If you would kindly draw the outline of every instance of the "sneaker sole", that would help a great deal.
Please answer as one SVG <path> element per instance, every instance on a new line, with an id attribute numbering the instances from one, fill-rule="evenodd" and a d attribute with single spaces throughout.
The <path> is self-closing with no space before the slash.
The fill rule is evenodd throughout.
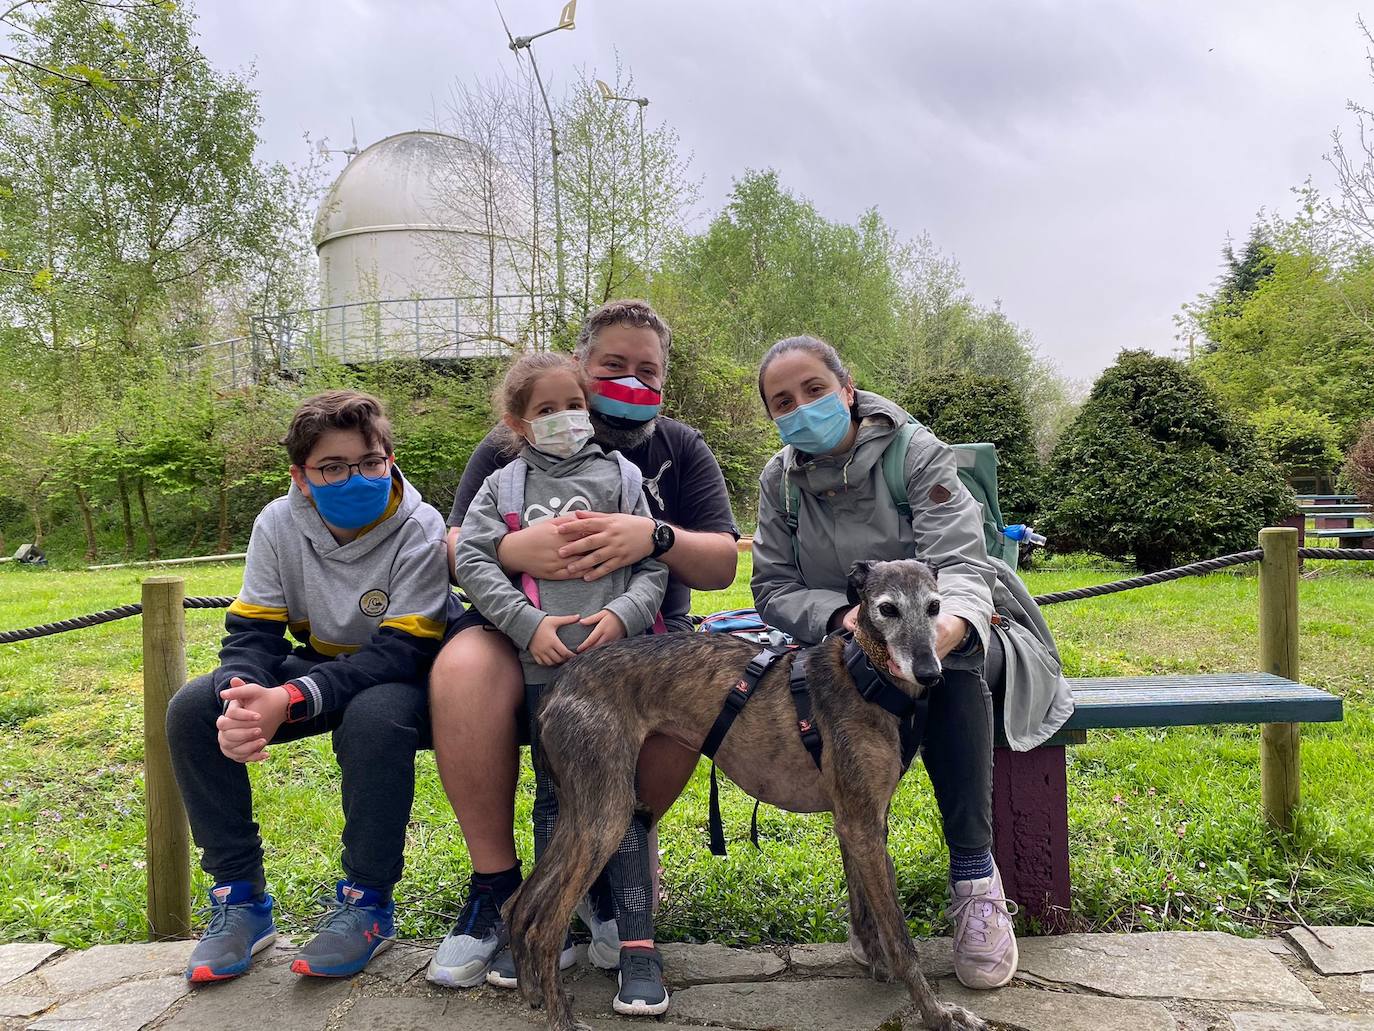
<path id="1" fill-rule="evenodd" d="M 648 1003 L 638 1000 L 628 1003 L 622 1001 L 618 995 L 613 1000 L 612 1005 L 615 1012 L 622 1015 L 635 1016 L 655 1016 L 663 1014 L 669 1009 L 670 997 L 665 989 L 665 995 L 662 1001 L 658 1003 Z"/>
<path id="2" fill-rule="evenodd" d="M 486 973 L 486 983 L 505 989 L 518 989 L 518 979 L 493 969 L 489 969 Z M 576 948 L 570 948 L 562 951 L 559 960 L 559 970 L 565 970 L 569 969 L 576 964 Z"/>
<path id="3" fill-rule="evenodd" d="M 381 940 L 361 964 L 339 967 L 328 968 L 322 967 L 312 967 L 308 960 L 298 958 L 292 962 L 290 969 L 293 973 L 303 976 L 308 976 L 326 978 L 342 978 L 352 976 L 363 971 L 371 960 L 390 947 L 392 943 L 391 939 L 387 938 Z"/>
<path id="4" fill-rule="evenodd" d="M 240 963 L 216 971 L 210 965 L 198 965 L 187 972 L 187 980 L 192 983 L 211 983 L 235 978 L 243 975 L 250 967 L 254 956 L 277 941 L 277 933 L 275 929 L 251 946 L 249 957 Z"/>
<path id="5" fill-rule="evenodd" d="M 493 957 L 482 960 L 474 960 L 464 964 L 449 966 L 439 965 L 436 959 L 431 961 L 426 971 L 426 980 L 441 987 L 460 989 L 478 987 L 485 982 L 494 954 Z"/>

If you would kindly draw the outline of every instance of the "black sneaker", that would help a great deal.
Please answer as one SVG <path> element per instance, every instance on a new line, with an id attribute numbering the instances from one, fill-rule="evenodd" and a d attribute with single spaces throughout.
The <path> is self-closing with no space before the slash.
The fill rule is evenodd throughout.
<path id="1" fill-rule="evenodd" d="M 622 947 L 620 955 L 619 990 L 613 1001 L 613 1008 L 618 1013 L 626 1015 L 661 1015 L 669 1009 L 669 995 L 663 983 L 661 956 L 655 948 L 635 947 Z"/>
<path id="2" fill-rule="evenodd" d="M 512 990 L 519 986 L 511 949 L 507 946 L 500 951 L 491 963 L 486 975 L 487 984 Z M 576 964 L 576 950 L 569 932 L 559 958 L 559 970 L 567 970 Z"/>
<path id="3" fill-rule="evenodd" d="M 500 905 L 491 888 L 475 881 L 470 882 L 468 899 L 453 927 L 440 944 L 426 971 L 426 977 L 431 982 L 444 987 L 457 988 L 475 987 L 483 983 L 494 957 L 505 948 L 508 938 L 505 926 L 500 915 Z"/>

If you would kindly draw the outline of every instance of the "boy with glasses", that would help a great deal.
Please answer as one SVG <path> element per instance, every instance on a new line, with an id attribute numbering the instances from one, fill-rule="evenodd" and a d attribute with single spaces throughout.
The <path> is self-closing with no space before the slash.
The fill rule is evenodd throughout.
<path id="1" fill-rule="evenodd" d="M 292 488 L 258 514 L 251 535 L 242 590 L 228 611 L 219 668 L 186 684 L 170 702 L 167 726 L 174 768 L 205 871 L 214 879 L 211 922 L 189 961 L 186 977 L 193 982 L 224 980 L 246 972 L 255 954 L 276 939 L 246 763 L 267 760 L 268 746 L 330 731 L 342 775 L 344 873 L 331 909 L 291 965 L 297 974 L 342 978 L 358 972 L 394 937 L 393 886 L 401 876 L 405 834 L 414 794 L 414 752 L 430 745 L 425 679 L 444 634 L 450 606 L 459 607 L 448 586 L 443 519 L 402 476 L 393 459 L 391 428 L 378 400 L 356 391 L 332 391 L 307 399 L 297 410 L 283 443 L 290 455 Z"/>

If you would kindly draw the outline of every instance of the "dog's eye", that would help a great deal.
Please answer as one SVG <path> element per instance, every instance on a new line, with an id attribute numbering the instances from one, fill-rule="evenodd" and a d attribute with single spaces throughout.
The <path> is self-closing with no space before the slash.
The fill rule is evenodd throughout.
<path id="1" fill-rule="evenodd" d="M 940 611 L 940 602 L 937 600 L 932 600 L 927 607 L 927 615 L 933 617 L 938 615 Z"/>
<path id="2" fill-rule="evenodd" d="M 884 601 L 878 608 L 880 615 L 889 618 L 895 618 L 899 617 L 900 613 L 899 609 L 894 605 Z"/>

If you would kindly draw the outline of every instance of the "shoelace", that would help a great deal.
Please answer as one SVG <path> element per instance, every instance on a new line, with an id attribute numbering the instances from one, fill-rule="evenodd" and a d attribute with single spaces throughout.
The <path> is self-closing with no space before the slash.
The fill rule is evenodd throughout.
<path id="1" fill-rule="evenodd" d="M 655 969 L 657 965 L 652 954 L 631 952 L 627 957 L 628 963 L 628 969 L 623 970 L 626 981 L 644 980 L 657 981 Z"/>
<path id="2" fill-rule="evenodd" d="M 208 915 L 210 919 L 203 937 L 209 937 L 226 929 L 231 906 L 227 901 L 222 903 L 213 903 L 209 906 L 200 908 L 196 912 L 196 916 L 200 917 Z"/>
<path id="3" fill-rule="evenodd" d="M 981 942 L 986 943 L 989 924 L 999 910 L 1010 918 L 1019 912 L 1018 904 L 1009 899 L 987 895 L 955 896 L 947 910 L 947 915 L 955 922 L 954 946 L 959 949 L 964 939 L 970 932 L 977 934 Z"/>
<path id="4" fill-rule="evenodd" d="M 473 886 L 470 890 L 469 898 L 453 927 L 453 935 L 468 935 L 481 940 L 500 920 L 499 908 L 495 904 L 490 891 Z"/>
<path id="5" fill-rule="evenodd" d="M 352 924 L 362 915 L 358 910 L 353 900 L 340 901 L 336 898 L 323 898 L 316 901 L 327 910 L 318 919 L 315 926 L 317 932 L 328 930 L 347 932 L 352 929 Z"/>

